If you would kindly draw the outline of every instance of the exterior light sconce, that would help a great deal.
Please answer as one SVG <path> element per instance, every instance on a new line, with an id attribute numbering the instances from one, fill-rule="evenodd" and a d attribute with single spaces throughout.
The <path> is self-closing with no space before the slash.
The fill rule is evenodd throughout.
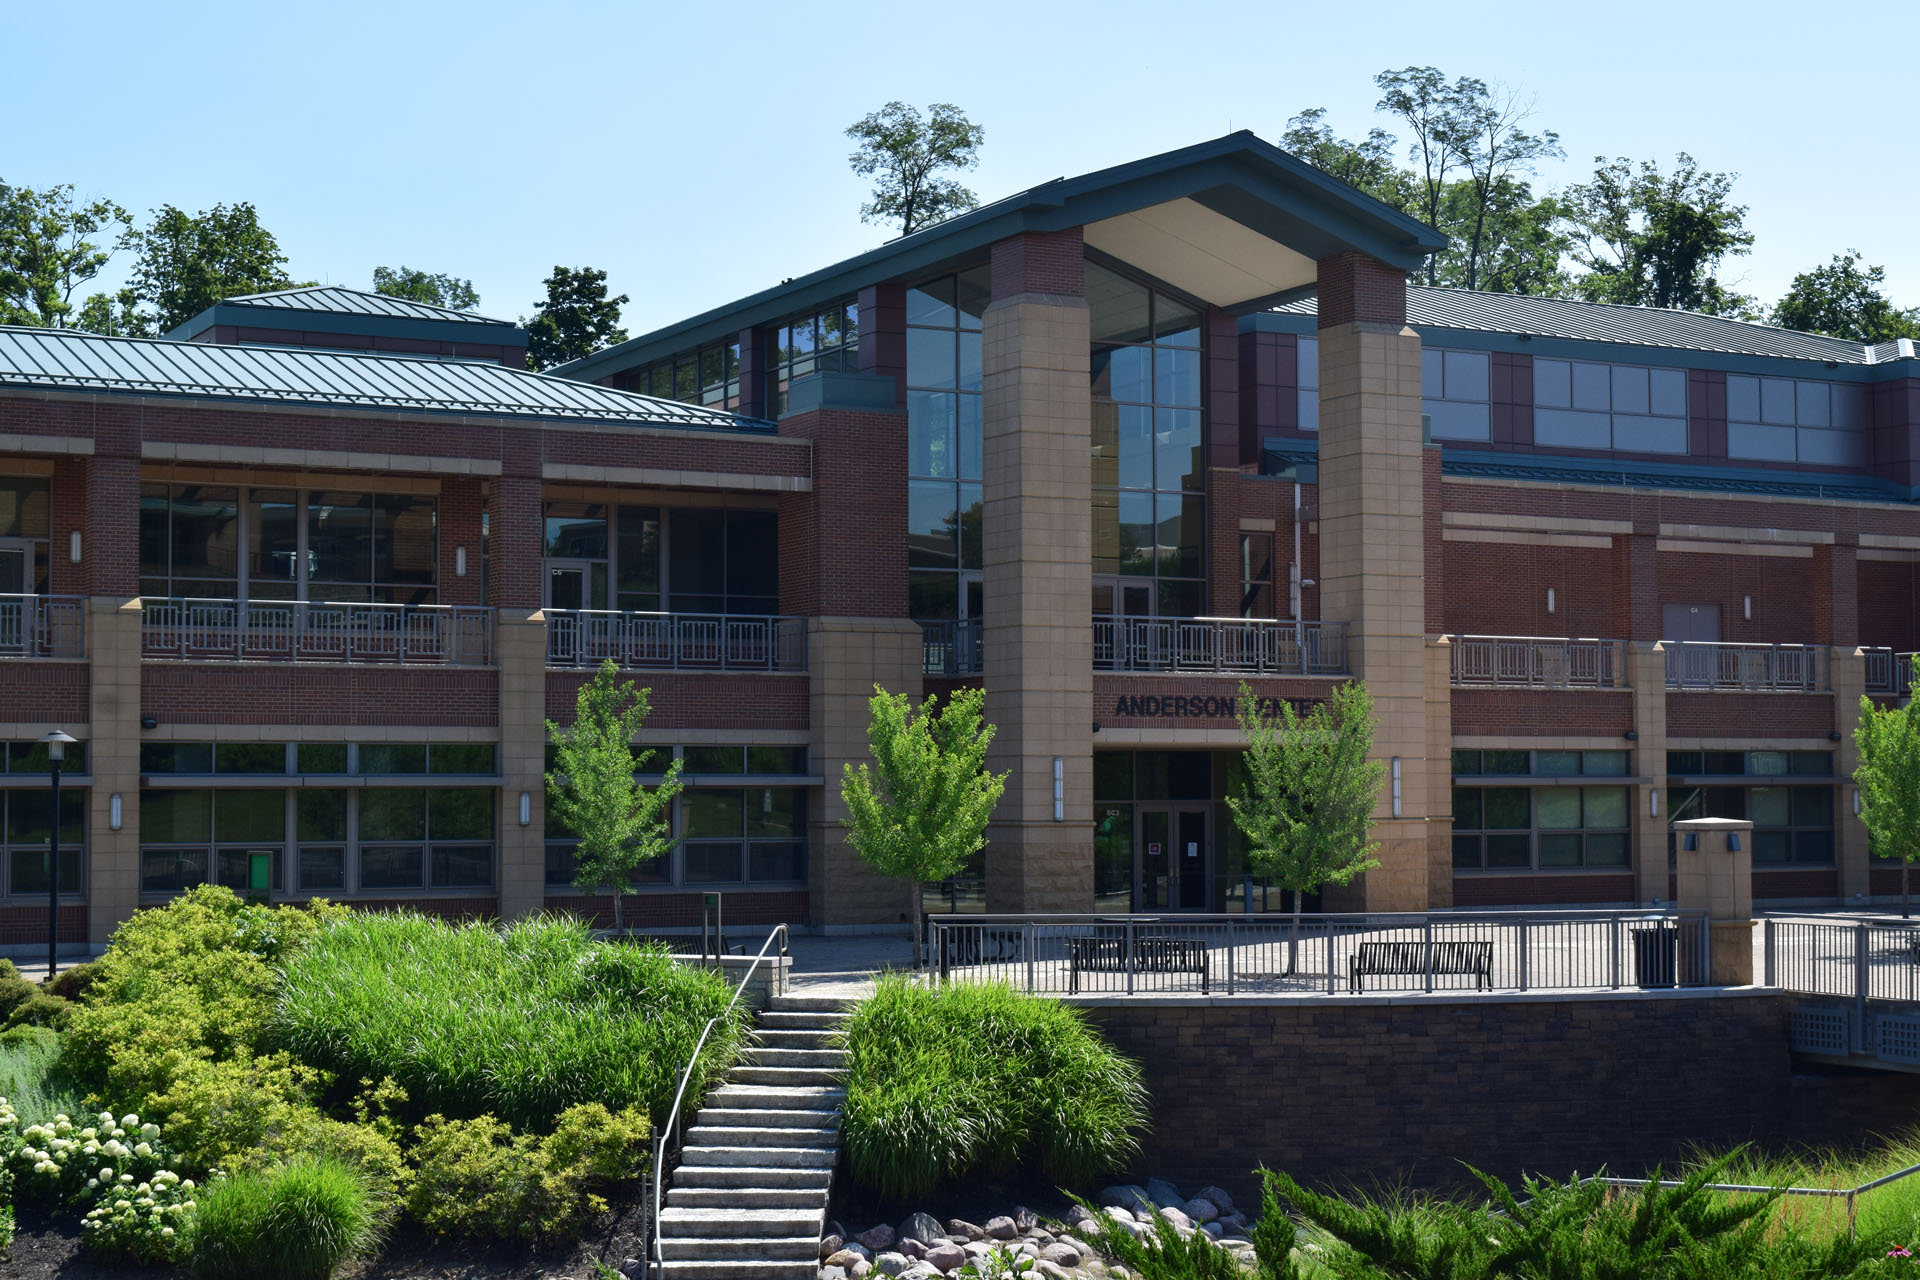
<path id="1" fill-rule="evenodd" d="M 1685 851 L 1697 851 L 1698 847 L 1698 840 L 1697 833 L 1690 831 L 1684 834 L 1683 847 Z"/>
<path id="2" fill-rule="evenodd" d="M 1546 611 L 1550 616 L 1556 612 L 1556 593 L 1554 588 L 1548 587 L 1546 594 Z"/>
<path id="3" fill-rule="evenodd" d="M 82 559 L 83 540 L 81 531 L 75 530 L 70 533 L 69 542 L 69 558 L 72 563 L 80 563 Z"/>
<path id="4" fill-rule="evenodd" d="M 519 807 L 518 818 L 520 825 L 525 826 L 530 825 L 532 816 L 531 805 L 531 792 L 521 791 L 519 798 Z"/>
<path id="5" fill-rule="evenodd" d="M 109 816 L 109 825 L 111 830 L 118 831 L 122 829 L 123 823 L 123 799 L 121 793 L 112 793 L 110 797 Z"/>
<path id="6" fill-rule="evenodd" d="M 455 575 L 461 577 L 467 576 L 467 555 L 465 545 L 456 546 L 455 561 Z"/>
<path id="7" fill-rule="evenodd" d="M 1660 792 L 1658 788 L 1649 788 L 1649 816 L 1657 818 L 1660 814 Z"/>
<path id="8" fill-rule="evenodd" d="M 1727 836 L 1727 848 L 1729 852 L 1737 852 L 1741 851 L 1741 844 L 1739 832 L 1729 832 Z"/>
<path id="9" fill-rule="evenodd" d="M 1059 822 L 1064 820 L 1064 761 L 1062 757 L 1052 757 L 1052 766 L 1053 821 Z"/>
<path id="10" fill-rule="evenodd" d="M 1831 742 L 1838 742 L 1842 740 L 1842 735 L 1836 730 L 1830 730 L 1828 734 L 1828 740 Z"/>
<path id="11" fill-rule="evenodd" d="M 1857 787 L 1850 788 L 1851 796 L 1851 807 L 1852 813 L 1856 816 L 1862 815 L 1863 807 L 1859 791 Z"/>
<path id="12" fill-rule="evenodd" d="M 1752 599 L 1749 594 L 1743 597 L 1743 618 L 1750 621 L 1752 617 Z"/>
<path id="13" fill-rule="evenodd" d="M 1403 817 L 1402 759 L 1398 756 L 1391 759 L 1391 811 L 1394 818 Z"/>

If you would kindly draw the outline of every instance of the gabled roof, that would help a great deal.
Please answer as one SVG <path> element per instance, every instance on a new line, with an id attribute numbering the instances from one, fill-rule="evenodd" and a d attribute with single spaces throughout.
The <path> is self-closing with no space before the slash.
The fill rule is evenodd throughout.
<path id="1" fill-rule="evenodd" d="M 223 305 L 256 308 L 312 311 L 433 320 L 489 325 L 512 325 L 512 321 L 490 318 L 474 313 L 393 296 L 339 286 L 308 286 L 303 288 L 229 297 L 221 300 Z"/>
<path id="2" fill-rule="evenodd" d="M 1862 365 L 1901 358 L 1902 343 L 1870 347 L 1857 342 L 1681 310 L 1409 285 L 1407 293 L 1408 322 L 1413 326 L 1649 346 Z M 1308 295 L 1273 308 L 1277 313 L 1307 316 L 1317 315 L 1317 298 Z M 1905 354 L 1912 357 L 1911 343 L 1904 345 Z"/>
<path id="3" fill-rule="evenodd" d="M 1314 279 L 1314 262 L 1333 253 L 1355 249 L 1410 271 L 1448 243 L 1442 234 L 1244 130 L 1202 143 L 1076 177 L 1056 179 L 884 244 L 873 250 L 556 368 L 559 375 L 591 380 L 782 317 L 873 283 L 930 274 L 1017 233 L 1086 227 L 1088 246 L 1125 258 L 1206 302 L 1234 310 L 1249 310 Z"/>
<path id="4" fill-rule="evenodd" d="M 489 362 L 265 346 L 247 346 L 102 336 L 79 331 L 0 326 L 0 387 L 178 396 L 285 405 L 313 405 L 720 430 L 773 431 L 773 424 L 693 405 L 554 377 Z"/>

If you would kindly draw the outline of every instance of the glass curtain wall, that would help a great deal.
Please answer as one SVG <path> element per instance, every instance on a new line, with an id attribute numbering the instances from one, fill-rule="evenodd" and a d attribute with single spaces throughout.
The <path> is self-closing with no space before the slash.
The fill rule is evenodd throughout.
<path id="1" fill-rule="evenodd" d="M 858 303 L 856 299 L 845 299 L 811 312 L 790 317 L 774 327 L 769 338 L 767 401 L 775 416 L 786 413 L 788 405 L 788 389 L 791 383 L 819 372 L 853 372 L 858 370 L 859 325 Z"/>
<path id="2" fill-rule="evenodd" d="M 50 530 L 49 482 L 41 478 L 0 476 L 0 595 L 46 593 L 49 588 L 48 553 Z"/>
<path id="3" fill-rule="evenodd" d="M 1092 416 L 1094 612 L 1138 616 L 1192 617 L 1201 614 L 1204 600 L 1205 474 L 1202 459 L 1201 315 L 1195 308 L 1089 261 L 1086 267 L 1086 293 L 1090 311 Z"/>
<path id="4" fill-rule="evenodd" d="M 742 508 L 685 508 L 551 501 L 545 504 L 545 554 L 550 582 L 560 573 L 578 575 L 580 608 L 626 611 L 766 615 L 777 613 L 779 578 L 777 512 Z M 553 607 L 574 607 L 559 600 L 555 590 Z"/>
<path id="5" fill-rule="evenodd" d="M 928 620 L 979 617 L 981 601 L 982 537 L 982 398 L 981 333 L 984 311 L 990 299 L 990 269 L 984 266 L 926 281 L 906 292 L 909 459 L 909 611 L 912 618 Z"/>

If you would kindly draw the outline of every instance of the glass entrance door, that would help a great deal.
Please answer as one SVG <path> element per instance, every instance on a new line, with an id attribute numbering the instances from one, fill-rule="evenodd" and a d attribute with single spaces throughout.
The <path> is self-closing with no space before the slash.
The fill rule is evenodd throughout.
<path id="1" fill-rule="evenodd" d="M 25 594 L 29 593 L 28 570 L 31 544 L 6 541 L 0 541 L 0 596 Z"/>
<path id="2" fill-rule="evenodd" d="M 587 566 L 549 561 L 545 604 L 549 608 L 563 610 L 578 610 L 587 608 Z"/>
<path id="3" fill-rule="evenodd" d="M 1204 911 L 1209 906 L 1210 854 L 1207 836 L 1208 816 L 1204 807 L 1141 808 L 1137 821 L 1139 833 L 1136 910 L 1144 912 L 1173 910 Z"/>
<path id="4" fill-rule="evenodd" d="M 1143 809 L 1138 816 L 1139 843 L 1138 882 L 1135 897 L 1136 910 L 1144 912 L 1166 909 L 1172 905 L 1170 896 L 1169 857 L 1170 812 L 1165 809 Z"/>
<path id="5" fill-rule="evenodd" d="M 1204 911 L 1208 905 L 1208 872 L 1207 815 L 1203 809 L 1180 810 L 1176 816 L 1176 841 L 1175 854 L 1178 867 L 1179 908 L 1190 911 Z"/>

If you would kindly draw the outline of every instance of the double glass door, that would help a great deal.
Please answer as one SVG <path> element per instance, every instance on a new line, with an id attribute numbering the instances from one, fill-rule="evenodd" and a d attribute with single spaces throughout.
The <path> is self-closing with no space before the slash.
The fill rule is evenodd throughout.
<path id="1" fill-rule="evenodd" d="M 32 544 L 24 541 L 0 540 L 0 596 L 27 594 L 31 592 L 30 579 Z"/>
<path id="2" fill-rule="evenodd" d="M 1144 912 L 1160 910 L 1204 911 L 1208 908 L 1210 859 L 1207 809 L 1196 806 L 1141 807 L 1136 822 L 1137 838 L 1135 910 Z"/>

